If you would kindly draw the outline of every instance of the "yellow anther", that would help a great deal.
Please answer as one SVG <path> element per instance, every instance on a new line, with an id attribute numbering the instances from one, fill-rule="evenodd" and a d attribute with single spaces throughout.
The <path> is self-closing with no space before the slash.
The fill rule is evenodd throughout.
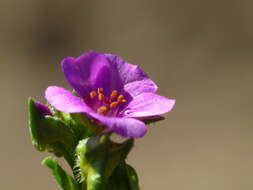
<path id="1" fill-rule="evenodd" d="M 118 91 L 117 90 L 113 90 L 111 93 L 111 96 L 110 94 L 111 99 L 113 99 L 117 98 L 118 95 Z"/>
<path id="2" fill-rule="evenodd" d="M 102 106 L 98 108 L 98 113 L 101 114 L 106 114 L 108 110 L 109 110 L 107 106 Z"/>
<path id="3" fill-rule="evenodd" d="M 102 93 L 99 93 L 98 96 L 99 101 L 103 101 L 105 97 L 104 96 Z"/>
<path id="4" fill-rule="evenodd" d="M 118 101 L 120 103 L 126 103 L 127 102 L 123 95 L 122 95 L 118 96 L 117 102 Z"/>
<path id="5" fill-rule="evenodd" d="M 110 108 L 114 109 L 115 108 L 117 107 L 119 103 L 117 102 L 113 102 L 110 104 Z"/>
<path id="6" fill-rule="evenodd" d="M 95 91 L 91 91 L 93 92 L 90 92 L 90 97 L 92 100 L 95 96 L 96 98 L 97 93 Z"/>
<path id="7" fill-rule="evenodd" d="M 120 102 L 125 98 L 123 97 L 125 96 L 121 95 L 119 97 L 118 95 L 117 101 Z"/>
<path id="8" fill-rule="evenodd" d="M 128 101 L 125 99 L 123 99 L 119 102 L 122 103 L 126 103 Z"/>
<path id="9" fill-rule="evenodd" d="M 98 93 L 103 93 L 103 88 L 98 88 Z"/>

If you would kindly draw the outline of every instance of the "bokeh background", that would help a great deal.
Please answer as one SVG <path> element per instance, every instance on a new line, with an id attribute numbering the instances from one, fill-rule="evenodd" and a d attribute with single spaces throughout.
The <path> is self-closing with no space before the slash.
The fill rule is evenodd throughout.
<path id="1" fill-rule="evenodd" d="M 61 71 L 59 62 L 66 56 L 78 56 L 85 51 L 92 49 L 103 52 L 119 54 L 131 63 L 140 65 L 160 87 L 159 93 L 165 96 L 177 99 L 176 108 L 166 116 L 166 120 L 151 126 L 148 134 L 142 139 L 137 140 L 136 145 L 128 160 L 138 171 L 143 190 L 226 190 L 253 190 L 253 99 L 253 2 L 249 0 L 139 0 L 132 1 L 100 0 L 85 1 L 44 0 L 0 0 L 0 80 L 1 91 L 0 100 L 1 109 L 0 156 L 0 188 L 7 190 L 53 190 L 58 188 L 48 169 L 39 164 L 48 153 L 38 153 L 31 145 L 27 124 L 27 98 L 31 96 L 43 102 L 44 90 L 48 85 L 58 85 L 69 87 Z"/>

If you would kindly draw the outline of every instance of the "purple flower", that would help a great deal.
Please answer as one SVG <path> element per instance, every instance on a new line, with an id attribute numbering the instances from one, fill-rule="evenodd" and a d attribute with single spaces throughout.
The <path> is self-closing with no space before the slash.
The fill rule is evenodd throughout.
<path id="1" fill-rule="evenodd" d="M 62 68 L 66 78 L 72 87 L 79 95 L 78 97 L 68 90 L 60 87 L 54 86 L 48 87 L 45 93 L 45 97 L 50 104 L 58 110 L 69 113 L 83 113 L 89 117 L 97 121 L 101 124 L 108 128 L 107 130 L 112 131 L 124 137 L 138 138 L 144 136 L 147 131 L 147 127 L 142 120 L 155 117 L 165 113 L 171 111 L 175 103 L 175 100 L 165 98 L 156 94 L 158 88 L 154 82 L 148 77 L 146 73 L 137 66 L 127 63 L 120 57 L 116 55 L 99 53 L 94 51 L 89 51 L 77 58 L 71 57 L 67 57 L 61 62 Z"/>

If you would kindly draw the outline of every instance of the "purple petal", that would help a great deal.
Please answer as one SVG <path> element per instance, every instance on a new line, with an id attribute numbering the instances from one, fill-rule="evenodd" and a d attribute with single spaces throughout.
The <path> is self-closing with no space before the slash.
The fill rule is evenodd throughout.
<path id="1" fill-rule="evenodd" d="M 46 100 L 55 108 L 60 111 L 62 111 L 68 113 L 77 113 L 88 112 L 92 111 L 90 107 L 85 104 L 81 99 L 68 90 L 60 87 L 55 86 L 51 86 L 46 89 L 45 96 Z"/>
<path id="2" fill-rule="evenodd" d="M 43 104 L 39 102 L 36 102 L 35 104 L 37 108 L 38 108 L 40 113 L 43 115 L 52 115 L 52 114 L 49 108 Z"/>
<path id="3" fill-rule="evenodd" d="M 125 117 L 129 117 L 140 118 L 154 116 L 160 115 L 168 112 L 171 111 L 175 104 L 175 100 L 171 99 L 168 99 L 162 96 L 157 95 L 152 93 L 144 93 L 134 97 L 134 98 L 129 104 L 125 110 L 123 114 Z"/>
<path id="4" fill-rule="evenodd" d="M 142 137 L 146 134 L 147 130 L 147 128 L 145 124 L 141 121 L 133 118 L 127 118 L 109 117 L 104 116 L 93 112 L 94 113 L 89 113 L 89 115 L 98 120 L 103 124 L 109 129 L 117 134 L 122 136 L 125 137 L 134 138 L 138 138 Z"/>
<path id="5" fill-rule="evenodd" d="M 52 86 L 47 88 L 45 95 L 46 98 L 49 103 L 58 110 L 61 111 L 68 113 L 84 113 L 100 122 L 112 131 L 124 137 L 127 137 L 136 138 L 144 136 L 147 131 L 145 124 L 141 121 L 131 118 L 125 118 L 107 117 L 96 113 L 89 107 L 78 97 L 73 94 L 68 90 L 60 87 L 54 86 Z"/>
<path id="6" fill-rule="evenodd" d="M 120 80 L 117 80 L 117 75 L 116 68 L 114 69 L 110 66 L 112 66 L 108 61 L 104 54 L 93 51 L 90 51 L 77 58 L 70 57 L 66 58 L 62 61 L 62 68 L 66 78 L 70 84 L 83 98 L 87 98 L 88 93 L 93 90 L 97 91 L 97 88 L 104 88 L 105 94 L 109 94 L 112 89 L 117 90 L 119 85 Z"/>
<path id="7" fill-rule="evenodd" d="M 116 55 L 109 54 L 105 54 L 108 59 L 112 65 L 113 64 L 117 69 L 119 74 L 119 77 L 124 86 L 124 90 L 127 91 L 130 95 L 135 96 L 145 92 L 154 93 L 156 92 L 158 87 L 157 86 L 148 76 L 141 68 L 135 65 L 130 64 L 125 61 L 120 57 Z"/>
<path id="8" fill-rule="evenodd" d="M 158 87 L 156 85 L 152 80 L 148 79 L 143 79 L 145 80 L 131 82 L 126 84 L 125 83 L 124 90 L 128 92 L 129 92 L 132 97 L 133 95 L 133 97 L 143 93 L 154 93 L 156 92 Z"/>

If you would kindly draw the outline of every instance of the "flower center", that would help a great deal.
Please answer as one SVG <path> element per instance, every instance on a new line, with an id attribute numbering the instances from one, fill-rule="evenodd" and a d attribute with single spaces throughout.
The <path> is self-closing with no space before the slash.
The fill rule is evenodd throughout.
<path id="1" fill-rule="evenodd" d="M 89 93 L 90 97 L 91 105 L 96 112 L 102 115 L 112 116 L 116 116 L 119 110 L 120 106 L 126 103 L 127 101 L 123 95 L 119 94 L 117 90 L 113 90 L 110 95 L 111 96 L 107 97 L 104 95 L 104 91 L 103 88 L 98 88 L 97 91 L 92 91 Z"/>

